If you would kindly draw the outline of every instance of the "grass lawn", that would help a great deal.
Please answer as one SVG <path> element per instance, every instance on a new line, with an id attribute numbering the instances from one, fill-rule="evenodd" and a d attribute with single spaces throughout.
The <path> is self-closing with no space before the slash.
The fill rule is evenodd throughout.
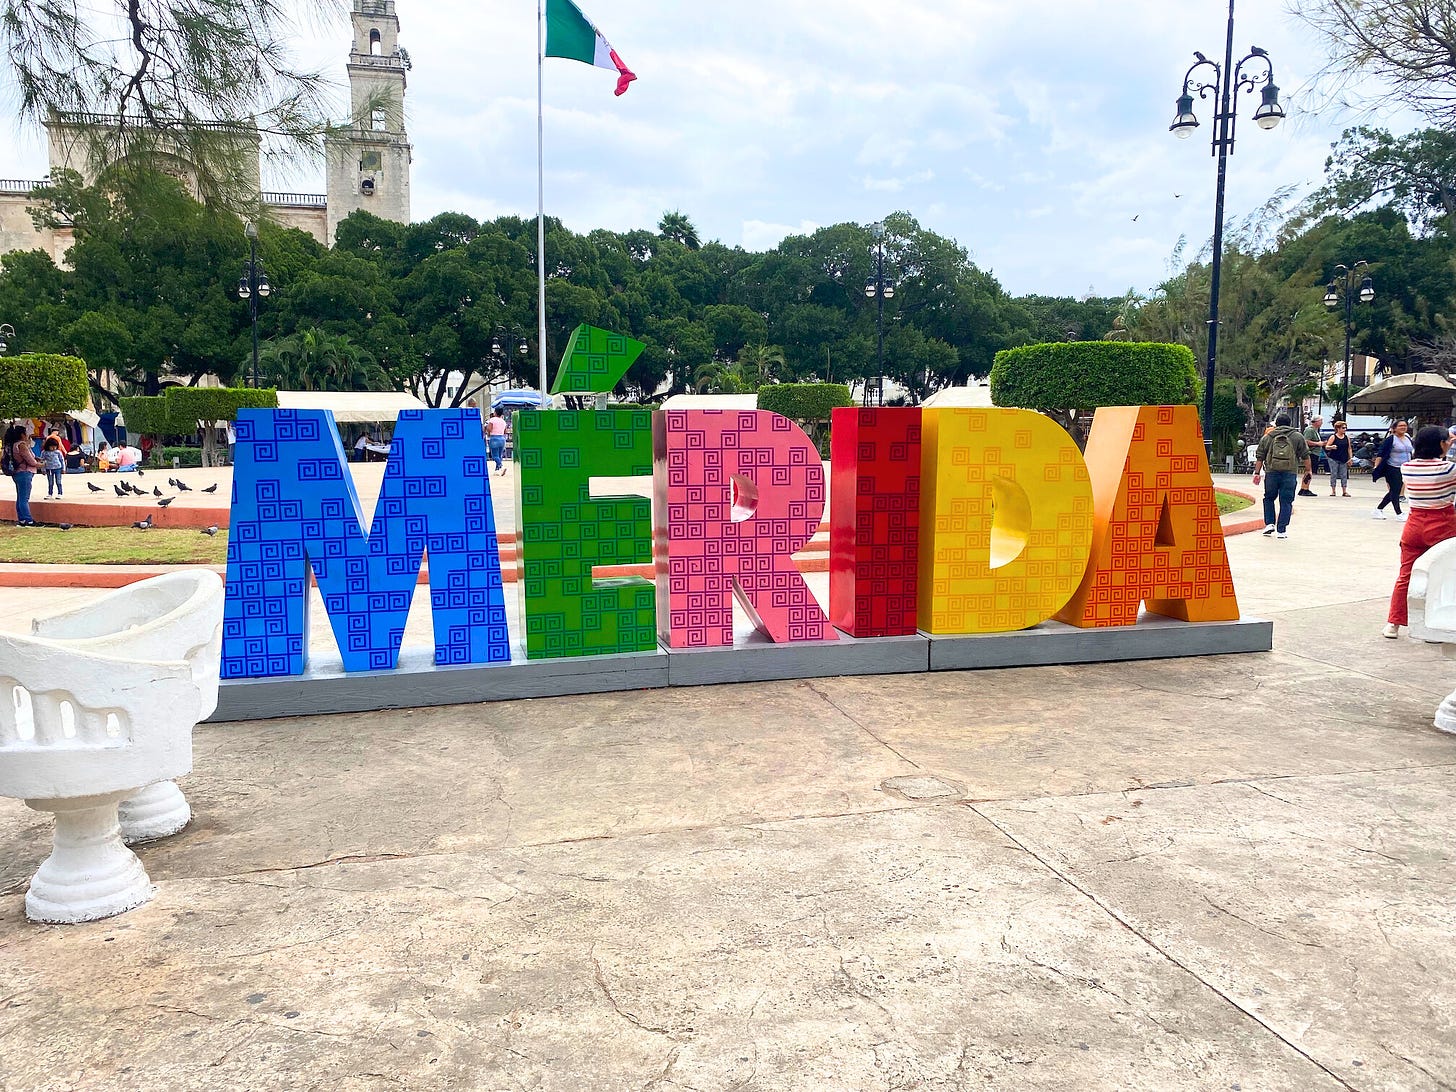
<path id="1" fill-rule="evenodd" d="M 196 530 L 150 530 L 145 532 L 131 528 L 93 528 L 77 527 L 64 532 L 52 527 L 19 528 L 13 525 L 0 526 L 0 563 L 86 564 L 223 564 L 226 560 L 226 530 L 211 538 Z"/>
<path id="2" fill-rule="evenodd" d="M 1219 509 L 1220 515 L 1225 515 L 1243 510 L 1252 506 L 1253 502 L 1243 497 L 1228 493 L 1221 490 L 1216 490 L 1216 497 Z"/>

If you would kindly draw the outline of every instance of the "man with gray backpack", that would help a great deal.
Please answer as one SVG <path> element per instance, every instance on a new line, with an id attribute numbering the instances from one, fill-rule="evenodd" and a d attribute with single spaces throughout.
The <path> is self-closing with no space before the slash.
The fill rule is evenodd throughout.
<path id="1" fill-rule="evenodd" d="M 1264 436 L 1257 447 L 1253 481 L 1257 486 L 1266 467 L 1263 504 L 1265 524 L 1263 535 L 1286 539 L 1300 473 L 1310 474 L 1311 470 L 1309 449 L 1304 437 L 1290 425 L 1290 416 L 1281 413 L 1276 419 L 1275 424 Z M 1277 522 L 1275 504 L 1277 498 L 1278 503 Z"/>

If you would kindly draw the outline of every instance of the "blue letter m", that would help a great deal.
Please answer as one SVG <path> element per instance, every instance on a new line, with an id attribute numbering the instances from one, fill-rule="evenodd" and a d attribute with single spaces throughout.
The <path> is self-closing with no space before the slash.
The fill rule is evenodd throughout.
<path id="1" fill-rule="evenodd" d="M 308 659 L 308 571 L 312 567 L 347 671 L 395 668 L 422 563 L 427 553 L 437 665 L 510 661 L 499 554 L 478 410 L 405 411 L 399 415 L 371 530 L 366 534 L 358 498 L 331 411 L 244 410 L 239 415 L 229 538 L 221 677 L 253 678 L 302 674 Z"/>

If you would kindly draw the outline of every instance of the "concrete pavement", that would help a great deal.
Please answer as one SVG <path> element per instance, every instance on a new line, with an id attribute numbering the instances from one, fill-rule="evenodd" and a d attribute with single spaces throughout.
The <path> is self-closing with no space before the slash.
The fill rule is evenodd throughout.
<path id="1" fill-rule="evenodd" d="M 1358 499 L 1301 499 L 1287 542 L 1246 534 L 1229 543 L 1244 612 L 1275 617 L 1277 650 L 1266 656 L 733 686 L 202 727 L 188 790 L 199 818 L 186 833 L 141 851 L 160 893 L 152 905 L 107 923 L 69 929 L 30 927 L 21 918 L 24 881 L 46 853 L 47 821 L 0 800 L 0 1088 L 11 1089 L 1095 1089 L 1436 1089 L 1456 1085 L 1452 886 L 1456 883 L 1456 741 L 1430 728 L 1431 711 L 1456 678 L 1436 648 L 1378 636 L 1396 563 L 1399 524 L 1368 519 L 1377 493 L 1362 480 Z M 0 591 L 0 626 L 26 628 L 31 614 L 97 593 Z"/>

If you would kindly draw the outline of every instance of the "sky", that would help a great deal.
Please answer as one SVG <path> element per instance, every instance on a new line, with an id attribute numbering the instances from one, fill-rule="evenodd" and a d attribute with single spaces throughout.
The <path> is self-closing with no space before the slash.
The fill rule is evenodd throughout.
<path id="1" fill-rule="evenodd" d="M 788 235 L 847 221 L 869 223 L 898 210 L 959 243 L 1012 294 L 1105 295 L 1149 291 L 1167 276 L 1180 238 L 1195 252 L 1212 236 L 1216 163 L 1210 152 L 1211 109 L 1200 102 L 1201 129 L 1185 142 L 1167 132 L 1194 49 L 1221 61 L 1228 17 L 1224 0 L 873 0 L 735 0 L 729 3 L 677 3 L 666 0 L 580 0 L 581 6 L 639 77 L 624 97 L 613 97 L 614 74 L 574 62 L 549 58 L 545 67 L 546 208 L 576 230 L 653 228 L 666 209 L 686 212 L 703 238 L 762 251 Z M 413 58 L 405 107 L 413 147 L 413 218 L 457 210 L 485 220 L 504 214 L 534 216 L 536 208 L 536 10 L 530 0 L 397 0 L 401 42 Z M 1236 21 L 1235 59 L 1255 44 L 1269 50 L 1289 120 L 1271 132 L 1249 122 L 1259 97 L 1241 95 L 1238 143 L 1229 163 L 1227 204 L 1230 221 L 1253 211 L 1284 185 L 1304 194 L 1319 183 L 1330 144 L 1355 117 L 1310 113 L 1307 83 L 1325 60 L 1318 41 L 1278 3 L 1245 1 Z M 346 113 L 347 18 L 301 28 L 295 55 L 336 79 L 340 116 Z M 0 176 L 39 179 L 47 169 L 42 134 L 13 125 L 0 138 Z M 264 180 L 265 189 L 323 191 L 322 164 Z"/>

